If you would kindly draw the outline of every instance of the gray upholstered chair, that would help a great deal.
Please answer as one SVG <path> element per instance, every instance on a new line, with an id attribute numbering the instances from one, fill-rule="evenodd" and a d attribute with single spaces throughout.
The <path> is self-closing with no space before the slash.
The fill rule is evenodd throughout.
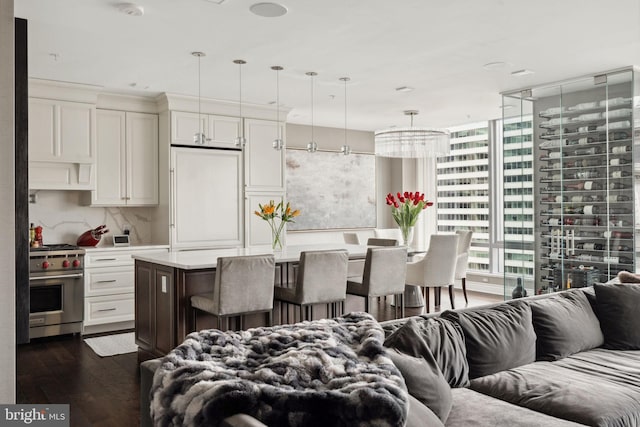
<path id="1" fill-rule="evenodd" d="M 313 320 L 313 304 L 327 304 L 327 311 L 328 317 L 334 317 L 340 315 L 344 312 L 344 304 L 346 297 L 346 291 L 348 260 L 348 254 L 346 250 L 323 250 L 319 251 L 305 251 L 301 253 L 296 280 L 295 287 L 291 288 L 278 286 L 275 287 L 275 299 L 282 302 L 299 306 L 301 320 Z"/>
<path id="2" fill-rule="evenodd" d="M 456 230 L 456 233 L 459 237 L 457 252 L 457 260 L 456 264 L 455 281 L 460 280 L 463 292 L 465 303 L 468 304 L 468 298 L 466 288 L 466 279 L 468 264 L 469 254 L 473 232 L 469 230 Z"/>
<path id="3" fill-rule="evenodd" d="M 396 319 L 399 310 L 402 318 L 404 315 L 404 296 L 407 260 L 407 247 L 384 247 L 368 248 L 365 260 L 363 276 L 358 279 L 350 278 L 347 282 L 347 293 L 354 295 L 365 297 L 365 311 L 369 312 L 370 299 L 373 297 L 379 297 L 389 295 L 395 295 L 396 299 L 395 303 Z"/>
<path id="4" fill-rule="evenodd" d="M 213 292 L 191 296 L 191 304 L 193 311 L 193 321 L 195 327 L 196 323 L 197 310 L 201 310 L 217 317 L 218 323 L 218 329 L 222 329 L 221 319 L 226 319 L 225 327 L 229 329 L 229 317 L 240 316 L 240 329 L 243 329 L 242 315 L 252 313 L 267 312 L 269 317 L 269 327 L 273 322 L 273 307 L 275 268 L 274 255 L 264 255 L 227 257 L 218 258 L 213 288 Z"/>
<path id="5" fill-rule="evenodd" d="M 344 232 L 343 235 L 344 242 L 347 244 L 353 244 L 358 245 L 360 244 L 359 239 L 359 237 L 357 233 L 349 232 Z"/>
<path id="6" fill-rule="evenodd" d="M 423 289 L 423 294 L 425 301 L 425 311 L 429 314 L 429 289 L 434 287 L 434 306 L 439 307 L 440 301 L 441 287 L 448 286 L 451 303 L 451 307 L 455 309 L 455 301 L 453 293 L 454 280 L 457 261 L 457 249 L 459 236 L 455 234 L 447 235 L 431 235 L 429 248 L 425 256 L 417 261 L 408 263 L 407 270 L 406 283 L 409 285 L 421 286 Z"/>
<path id="7" fill-rule="evenodd" d="M 367 241 L 367 246 L 398 246 L 399 241 L 395 239 L 385 238 L 369 238 Z"/>

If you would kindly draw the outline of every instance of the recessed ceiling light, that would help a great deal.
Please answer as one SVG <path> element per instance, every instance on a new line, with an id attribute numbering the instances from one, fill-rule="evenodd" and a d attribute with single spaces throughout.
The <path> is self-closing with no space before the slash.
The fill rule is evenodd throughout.
<path id="1" fill-rule="evenodd" d="M 259 16 L 272 18 L 273 17 L 279 17 L 285 15 L 289 10 L 284 6 L 276 3 L 268 2 L 260 2 L 262 3 L 257 3 L 250 6 L 250 11 L 255 14 Z"/>
<path id="2" fill-rule="evenodd" d="M 526 69 L 520 69 L 522 70 L 518 70 L 511 73 L 512 76 L 518 76 L 518 77 L 527 75 L 535 73 L 534 72 L 534 71 Z"/>
<path id="3" fill-rule="evenodd" d="M 410 92 L 414 90 L 414 88 L 413 87 L 405 86 L 401 86 L 403 87 L 398 87 L 394 89 L 398 92 Z"/>
<path id="4" fill-rule="evenodd" d="M 486 70 L 496 70 L 505 68 L 508 64 L 506 62 L 500 61 L 495 61 L 497 62 L 492 62 L 484 64 L 483 67 Z"/>
<path id="5" fill-rule="evenodd" d="M 144 9 L 142 6 L 132 3 L 121 3 L 117 5 L 119 11 L 126 14 L 130 16 L 142 16 L 144 13 Z"/>

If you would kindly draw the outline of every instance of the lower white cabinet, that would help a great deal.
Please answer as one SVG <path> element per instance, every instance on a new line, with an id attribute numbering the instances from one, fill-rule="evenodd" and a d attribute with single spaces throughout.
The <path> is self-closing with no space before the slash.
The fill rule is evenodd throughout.
<path id="1" fill-rule="evenodd" d="M 129 248 L 111 248 L 88 250 L 85 256 L 85 270 L 84 281 L 85 285 L 83 334 L 133 328 L 135 317 L 135 292 L 134 261 L 131 256 L 138 253 L 159 252 L 167 252 L 167 248 L 147 248 L 143 249 Z"/>

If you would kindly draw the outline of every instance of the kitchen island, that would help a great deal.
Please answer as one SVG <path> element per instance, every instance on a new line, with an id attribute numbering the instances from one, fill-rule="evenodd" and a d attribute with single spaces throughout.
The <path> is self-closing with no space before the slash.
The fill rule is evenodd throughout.
<path id="1" fill-rule="evenodd" d="M 340 249 L 348 250 L 351 271 L 361 270 L 368 246 L 337 244 L 326 244 L 289 246 L 280 251 L 262 248 L 239 248 L 181 251 L 133 255 L 135 262 L 135 329 L 139 361 L 162 356 L 182 342 L 188 333 L 207 327 L 216 327 L 213 316 L 201 315 L 195 318 L 190 307 L 190 296 L 198 294 L 212 292 L 218 257 L 253 255 L 273 253 L 276 261 L 276 272 L 273 285 L 291 285 L 295 279 L 295 267 L 302 251 Z M 245 321 L 246 326 L 264 326 L 267 317 L 261 315 L 249 315 Z"/>

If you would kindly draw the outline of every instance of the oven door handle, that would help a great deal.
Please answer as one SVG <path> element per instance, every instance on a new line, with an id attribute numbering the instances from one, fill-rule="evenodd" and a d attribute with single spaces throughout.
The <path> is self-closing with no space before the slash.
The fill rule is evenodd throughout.
<path id="1" fill-rule="evenodd" d="M 30 281 L 42 280 L 57 279 L 78 278 L 82 278 L 84 274 L 80 273 L 76 273 L 78 274 L 59 275 L 51 276 L 44 276 L 30 277 Z"/>

